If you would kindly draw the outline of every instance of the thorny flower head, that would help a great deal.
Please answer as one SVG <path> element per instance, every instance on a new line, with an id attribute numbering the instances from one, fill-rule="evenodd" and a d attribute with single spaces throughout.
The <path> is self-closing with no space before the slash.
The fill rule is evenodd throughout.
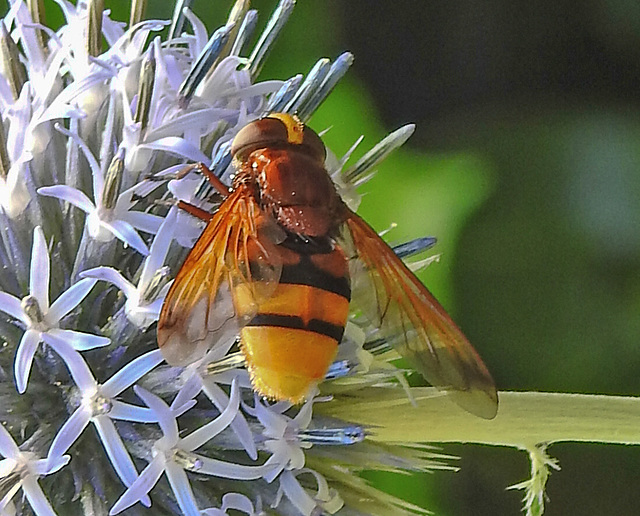
<path id="1" fill-rule="evenodd" d="M 226 23 L 210 36 L 187 2 L 178 1 L 172 21 L 140 19 L 144 2 L 133 2 L 129 25 L 113 19 L 99 0 L 57 1 L 66 21 L 57 31 L 46 26 L 40 2 L 12 0 L 0 27 L 0 263 L 0 332 L 5 342 L 0 354 L 0 455 L 0 512 L 28 513 L 28 505 L 38 516 L 92 511 L 115 514 L 133 505 L 151 507 L 155 514 L 226 515 L 228 510 L 254 515 L 264 511 L 282 514 L 398 514 L 421 509 L 373 489 L 355 474 L 361 469 L 418 470 L 444 466 L 425 451 L 368 443 L 365 428 L 314 413 L 314 405 L 331 405 L 331 399 L 378 385 L 397 386 L 397 373 L 376 353 L 388 351 L 379 341 L 368 342 L 372 329 L 350 319 L 338 356 L 317 396 L 300 407 L 263 401 L 253 394 L 243 359 L 234 340 L 213 348 L 202 360 L 185 368 L 168 367 L 156 347 L 155 325 L 171 279 L 203 225 L 173 207 L 175 198 L 215 210 L 202 177 L 177 175 L 188 163 L 203 162 L 225 183 L 234 174 L 228 144 L 245 123 L 273 111 L 296 113 L 305 122 L 352 63 L 348 52 L 334 61 L 320 60 L 305 79 L 257 81 L 263 62 L 294 7 L 294 0 L 281 0 L 253 47 L 249 47 L 258 14 L 237 0 Z M 346 160 L 330 156 L 327 166 L 347 203 L 358 203 L 353 188 L 365 180 L 371 168 L 412 133 L 410 125 L 389 136 L 346 171 Z M 397 250 L 404 255 L 424 250 L 431 242 L 421 239 Z M 19 436 L 27 441 L 19 448 L 13 440 Z M 22 488 L 24 498 L 14 496 Z"/>

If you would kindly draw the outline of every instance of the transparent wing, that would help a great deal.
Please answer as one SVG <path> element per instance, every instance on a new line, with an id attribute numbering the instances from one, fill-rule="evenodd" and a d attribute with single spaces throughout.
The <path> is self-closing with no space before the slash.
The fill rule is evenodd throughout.
<path id="1" fill-rule="evenodd" d="M 459 405 L 470 413 L 489 419 L 497 414 L 498 399 L 493 379 L 478 354 L 435 298 L 370 226 L 354 213 L 345 221 L 350 234 L 344 236 L 346 246 L 352 245 L 371 283 L 373 290 L 364 301 L 369 307 L 363 307 L 401 355 L 409 359 L 412 364 L 432 385 L 446 392 Z"/>
<path id="2" fill-rule="evenodd" d="M 274 222 L 263 213 L 247 188 L 241 187 L 229 195 L 208 224 L 179 271 L 164 301 L 158 324 L 158 344 L 166 361 L 172 365 L 185 365 L 199 359 L 217 342 L 228 342 L 237 335 L 240 327 L 245 324 L 255 315 L 259 303 L 270 296 L 278 283 L 282 268 L 280 257 L 276 245 L 281 237 L 281 231 Z"/>

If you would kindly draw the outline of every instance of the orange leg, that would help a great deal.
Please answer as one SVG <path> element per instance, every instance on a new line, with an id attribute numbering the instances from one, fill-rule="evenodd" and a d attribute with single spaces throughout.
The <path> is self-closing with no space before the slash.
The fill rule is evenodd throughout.
<path id="1" fill-rule="evenodd" d="M 198 172 L 204 175 L 212 186 L 224 197 L 228 196 L 231 190 L 223 183 L 222 183 L 218 177 L 214 175 L 212 171 L 202 162 L 199 162 L 194 164 L 186 166 L 181 173 L 182 177 L 192 171 Z"/>
<path id="2" fill-rule="evenodd" d="M 178 201 L 177 206 L 191 215 L 203 221 L 208 222 L 213 218 L 213 214 L 212 214 L 205 210 L 189 203 L 182 201 Z"/>

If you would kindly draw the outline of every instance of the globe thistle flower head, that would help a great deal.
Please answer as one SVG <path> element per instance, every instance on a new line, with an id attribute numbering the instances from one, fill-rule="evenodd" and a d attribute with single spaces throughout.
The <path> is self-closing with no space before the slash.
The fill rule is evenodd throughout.
<path id="1" fill-rule="evenodd" d="M 177 2 L 172 21 L 142 20 L 143 2 L 133 2 L 130 26 L 113 19 L 102 1 L 57 2 L 66 22 L 56 30 L 44 26 L 37 2 L 12 0 L 0 27 L 1 64 L 0 83 L 0 240 L 0 332 L 5 343 L 0 353 L 0 512 L 8 514 L 118 514 L 134 506 L 139 513 L 196 515 L 251 514 L 400 514 L 422 510 L 371 487 L 355 473 L 364 469 L 421 471 L 444 467 L 443 458 L 424 449 L 375 444 L 366 438 L 370 429 L 331 417 L 330 409 L 316 413 L 316 406 L 330 406 L 338 397 L 377 386 L 396 388 L 402 375 L 386 362 L 393 354 L 372 326 L 355 317 L 349 321 L 339 353 L 319 391 L 300 406 L 268 402 L 254 394 L 233 330 L 201 359 L 185 367 L 168 367 L 157 348 L 155 325 L 172 279 L 202 228 L 202 223 L 176 208 L 177 199 L 213 212 L 219 204 L 208 183 L 187 166 L 202 161 L 224 183 L 234 174 L 230 151 L 231 139 L 247 122 L 274 111 L 296 114 L 306 122 L 351 65 L 352 54 L 319 60 L 307 75 L 282 80 L 258 81 L 259 71 L 295 5 L 292 0 L 281 0 L 253 48 L 247 48 L 258 16 L 244 1 L 236 2 L 227 21 L 210 36 L 187 2 Z M 329 153 L 327 167 L 345 200 L 354 208 L 359 199 L 355 189 L 386 154 L 403 143 L 414 129 L 410 125 L 389 136 L 351 167 L 345 168 L 350 152 L 340 160 Z M 403 258 L 424 250 L 432 242 L 420 239 L 396 249 Z"/>

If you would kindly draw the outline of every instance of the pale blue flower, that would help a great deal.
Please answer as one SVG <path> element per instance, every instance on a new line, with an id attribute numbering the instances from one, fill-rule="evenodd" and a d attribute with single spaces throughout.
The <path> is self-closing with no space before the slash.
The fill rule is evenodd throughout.
<path id="1" fill-rule="evenodd" d="M 88 196 L 78 189 L 65 185 L 56 185 L 38 188 L 38 193 L 45 196 L 54 197 L 68 202 L 79 208 L 87 214 L 86 225 L 89 235 L 94 239 L 100 242 L 107 242 L 116 237 L 145 256 L 149 254 L 147 246 L 135 229 L 156 234 L 162 221 L 161 217 L 146 213 L 131 210 L 135 202 L 134 195 L 145 195 L 157 187 L 157 183 L 148 182 L 139 184 L 120 194 L 113 205 L 113 199 L 108 199 L 105 195 L 105 181 L 99 164 L 86 145 L 77 135 L 61 127 L 57 127 L 59 131 L 74 139 L 84 152 L 92 170 L 95 205 Z"/>
<path id="2" fill-rule="evenodd" d="M 177 421 L 169 406 L 160 398 L 140 387 L 135 387 L 136 393 L 156 415 L 164 436 L 153 444 L 152 459 L 139 477 L 122 496 L 111 509 L 110 515 L 117 514 L 139 501 L 152 489 L 164 472 L 167 476 L 180 507 L 185 515 L 196 515 L 200 513 L 187 477 L 185 470 L 195 471 L 201 474 L 244 480 L 258 479 L 265 475 L 273 466 L 268 462 L 260 466 L 247 466 L 225 462 L 198 454 L 193 452 L 210 440 L 227 427 L 236 416 L 239 406 L 239 389 L 234 381 L 231 387 L 231 396 L 228 406 L 217 418 L 182 439 L 179 435 Z"/>
<path id="3" fill-rule="evenodd" d="M 17 492 L 21 488 L 31 507 L 36 516 L 56 516 L 53 508 L 38 483 L 38 479 L 43 476 L 55 473 L 67 464 L 70 460 L 70 456 L 62 456 L 53 461 L 36 458 L 32 452 L 22 452 L 4 426 L 0 425 L 0 455 L 5 458 L 0 461 L 0 476 L 3 480 L 3 493 L 8 482 L 9 487 L 0 501 L 0 514 L 11 514 L 11 501 Z"/>
<path id="4" fill-rule="evenodd" d="M 87 350 L 108 345 L 110 340 L 105 337 L 67 329 L 60 329 L 59 324 L 61 319 L 71 312 L 86 296 L 98 280 L 89 278 L 79 281 L 61 295 L 50 306 L 49 301 L 49 287 L 50 261 L 43 232 L 39 226 L 34 231 L 30 275 L 29 294 L 21 299 L 5 292 L 0 292 L 0 310 L 12 316 L 25 326 L 26 330 L 17 348 L 14 371 L 17 390 L 21 393 L 25 392 L 34 356 L 40 342 L 44 341 L 55 349 L 58 353 L 66 356 L 74 350 Z M 47 340 L 47 336 L 52 336 L 53 340 Z"/>
<path id="5" fill-rule="evenodd" d="M 144 422 L 155 422 L 158 418 L 148 409 L 119 401 L 116 397 L 132 385 L 148 372 L 163 361 L 159 349 L 136 358 L 101 385 L 97 382 L 86 363 L 82 360 L 74 361 L 69 368 L 80 392 L 81 404 L 67 420 L 54 438 L 48 453 L 48 461 L 55 462 L 66 452 L 82 433 L 89 423 L 93 423 L 108 456 L 119 477 L 126 486 L 131 486 L 138 476 L 134 465 L 111 419 Z M 144 505 L 150 506 L 150 499 L 145 496 L 141 500 Z"/>
<path id="6" fill-rule="evenodd" d="M 168 270 L 163 265 L 172 240 L 176 223 L 177 209 L 172 208 L 160 227 L 150 249 L 150 253 L 144 260 L 140 277 L 137 286 L 129 281 L 116 269 L 112 267 L 98 267 L 84 271 L 79 275 L 84 278 L 92 278 L 108 282 L 119 288 L 125 296 L 124 312 L 127 318 L 136 326 L 141 329 L 145 329 L 157 320 L 167 291 L 170 286 L 168 281 L 162 281 L 168 277 Z"/>
<path id="7" fill-rule="evenodd" d="M 228 510 L 239 511 L 249 516 L 258 516 L 263 513 L 260 509 L 255 510 L 252 502 L 245 496 L 238 493 L 226 493 L 222 499 L 222 504 L 220 508 L 209 508 L 201 511 L 201 514 L 207 516 L 229 516 Z"/>

